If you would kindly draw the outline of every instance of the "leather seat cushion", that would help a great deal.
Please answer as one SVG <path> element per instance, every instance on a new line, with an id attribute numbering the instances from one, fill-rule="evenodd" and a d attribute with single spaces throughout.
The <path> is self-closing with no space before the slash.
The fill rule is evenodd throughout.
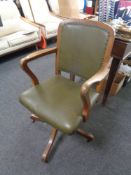
<path id="1" fill-rule="evenodd" d="M 45 82 L 31 88 L 22 93 L 20 97 L 20 102 L 33 113 L 37 115 L 40 119 L 42 121 L 44 121 L 56 128 L 57 128 L 65 133 L 71 134 L 71 133 L 77 129 L 79 125 L 82 120 L 82 101 L 80 95 L 80 85 L 70 80 L 60 76 L 56 76 L 46 81 Z M 90 96 L 94 96 L 94 97 L 92 102 L 93 104 L 97 97 L 96 94 L 91 91 Z"/>

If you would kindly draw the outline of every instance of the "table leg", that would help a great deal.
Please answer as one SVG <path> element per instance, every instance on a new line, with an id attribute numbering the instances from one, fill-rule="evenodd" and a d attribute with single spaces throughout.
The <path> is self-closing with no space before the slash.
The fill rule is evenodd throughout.
<path id="1" fill-rule="evenodd" d="M 111 65 L 111 66 L 108 77 L 105 89 L 103 97 L 102 104 L 105 105 L 108 97 L 109 95 L 110 90 L 113 82 L 118 69 L 120 64 L 121 60 L 116 58 L 113 58 Z"/>

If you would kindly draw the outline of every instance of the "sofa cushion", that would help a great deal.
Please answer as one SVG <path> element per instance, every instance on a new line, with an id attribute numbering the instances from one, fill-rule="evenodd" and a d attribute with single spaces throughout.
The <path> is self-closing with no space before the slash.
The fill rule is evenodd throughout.
<path id="1" fill-rule="evenodd" d="M 63 20 L 50 14 L 48 14 L 48 15 L 43 17 L 43 15 L 39 15 L 37 19 L 36 17 L 36 22 L 41 24 L 44 25 L 45 25 L 45 23 L 51 22 L 52 23 L 56 23 L 54 22 L 60 23 L 62 20 L 63 22 Z"/>
<path id="2" fill-rule="evenodd" d="M 36 25 L 32 25 L 24 20 L 25 19 L 21 18 L 19 11 L 15 4 L 12 0 L 7 0 L 9 1 L 0 1 L 0 15 L 2 19 L 3 25 L 4 26 L 0 27 L 0 56 L 5 55 L 12 52 L 25 47 L 30 46 L 37 43 L 41 40 L 41 36 L 40 28 L 35 26 Z"/>
<path id="3" fill-rule="evenodd" d="M 20 14 L 18 9 L 14 2 L 10 0 L 11 1 L 0 1 L 0 14 L 3 22 L 4 21 L 10 19 L 16 18 L 21 16 L 20 15 Z"/>
<path id="4" fill-rule="evenodd" d="M 57 23 L 46 23 L 45 25 L 46 31 L 46 35 L 48 35 L 52 34 L 57 33 L 57 31 L 59 24 Z"/>
<path id="5" fill-rule="evenodd" d="M 9 36 L 8 36 L 7 40 L 8 38 L 8 42 L 10 46 L 10 47 L 22 44 L 23 43 L 24 43 L 35 40 L 38 38 L 39 38 L 38 33 L 33 31 L 22 31 L 12 34 Z"/>
<path id="6" fill-rule="evenodd" d="M 24 22 L 21 18 L 15 18 L 17 19 L 7 20 L 3 21 L 3 27 L 0 27 L 0 37 L 1 37 L 15 33 L 21 31 L 26 31 L 30 33 L 30 31 L 39 31 L 39 28 L 29 24 L 29 23 Z"/>
<path id="7" fill-rule="evenodd" d="M 49 39 L 48 38 L 58 35 L 57 34 L 58 27 L 60 23 L 60 22 L 64 21 L 63 20 L 59 18 L 55 17 L 51 15 L 50 16 L 49 15 L 47 19 L 46 17 L 46 23 L 45 20 L 44 22 L 42 18 L 40 19 L 39 20 L 41 24 L 44 24 L 45 28 L 46 29 L 42 28 L 43 29 L 45 29 L 43 31 L 45 35 L 45 38 Z"/>
<path id="8" fill-rule="evenodd" d="M 0 51 L 8 48 L 9 46 L 8 42 L 5 40 L 0 39 Z"/>
<path id="9" fill-rule="evenodd" d="M 3 23 L 3 27 L 0 27 L 0 37 L 2 37 L 6 35 L 8 35 L 12 33 L 16 32 L 20 30 L 19 23 L 19 19 L 15 18 L 17 19 L 12 19 L 4 20 Z"/>

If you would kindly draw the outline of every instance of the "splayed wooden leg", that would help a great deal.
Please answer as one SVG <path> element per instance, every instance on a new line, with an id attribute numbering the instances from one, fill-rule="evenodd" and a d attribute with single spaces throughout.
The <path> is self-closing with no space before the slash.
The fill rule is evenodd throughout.
<path id="1" fill-rule="evenodd" d="M 56 136 L 58 130 L 55 128 L 53 128 L 51 132 L 50 138 L 47 146 L 46 147 L 46 148 L 43 153 L 42 156 L 42 161 L 43 159 L 46 163 L 48 161 L 48 157 L 52 147 L 55 140 Z"/>
<path id="2" fill-rule="evenodd" d="M 77 132 L 78 134 L 86 138 L 88 142 L 94 140 L 94 136 L 90 133 L 88 133 L 81 129 L 78 129 Z"/>
<path id="3" fill-rule="evenodd" d="M 71 73 L 70 74 L 70 80 L 75 81 L 75 74 Z"/>
<path id="4" fill-rule="evenodd" d="M 39 117 L 34 114 L 31 114 L 31 117 L 29 118 L 31 118 L 33 123 L 36 121 L 40 121 Z"/>

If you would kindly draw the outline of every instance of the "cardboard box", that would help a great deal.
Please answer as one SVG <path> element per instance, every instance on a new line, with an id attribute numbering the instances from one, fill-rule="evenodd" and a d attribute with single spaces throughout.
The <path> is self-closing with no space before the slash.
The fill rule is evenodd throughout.
<path id="1" fill-rule="evenodd" d="M 112 96 L 116 95 L 118 93 L 122 86 L 124 82 L 126 76 L 125 75 L 121 73 L 117 73 L 117 74 L 113 83 L 109 94 Z M 107 80 L 106 79 L 102 81 L 97 85 L 96 90 L 97 92 L 102 93 L 103 93 L 105 88 L 106 82 Z"/>

